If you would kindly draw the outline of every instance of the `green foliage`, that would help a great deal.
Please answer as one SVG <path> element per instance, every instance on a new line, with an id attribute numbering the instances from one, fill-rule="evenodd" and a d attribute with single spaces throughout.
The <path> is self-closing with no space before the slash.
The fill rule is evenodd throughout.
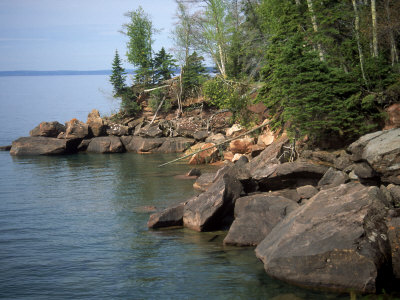
<path id="1" fill-rule="evenodd" d="M 164 47 L 162 47 L 162 49 L 156 54 L 153 62 L 154 70 L 154 77 L 153 81 L 156 83 L 162 82 L 161 81 L 170 79 L 173 73 L 173 68 L 177 67 L 178 66 L 174 63 L 177 61 L 173 59 L 172 56 L 165 51 Z"/>
<path id="2" fill-rule="evenodd" d="M 243 114 L 247 105 L 247 101 L 246 97 L 242 97 L 245 90 L 244 85 L 238 82 L 231 81 L 223 79 L 220 75 L 214 78 L 207 81 L 203 84 L 203 94 L 206 101 L 217 107 L 221 109 L 229 109 L 234 115 L 234 119 L 240 116 L 242 120 L 244 116 Z"/>
<path id="3" fill-rule="evenodd" d="M 200 95 L 200 88 L 203 83 L 206 79 L 206 69 L 203 64 L 204 58 L 200 56 L 194 51 L 188 58 L 186 64 L 183 68 L 182 73 L 183 98 L 194 97 Z"/>
<path id="4" fill-rule="evenodd" d="M 121 65 L 121 61 L 117 50 L 116 49 L 112 67 L 112 73 L 109 80 L 113 86 L 113 90 L 115 95 L 118 95 L 125 87 L 125 82 L 126 78 L 125 74 L 126 74 L 124 69 Z"/>
<path id="5" fill-rule="evenodd" d="M 137 97 L 136 93 L 132 90 L 132 88 L 125 87 L 120 93 L 119 95 L 121 99 L 120 110 L 121 113 L 126 116 L 135 116 L 141 109 L 140 105 L 137 102 Z"/>
<path id="6" fill-rule="evenodd" d="M 128 36 L 129 40 L 127 43 L 127 56 L 128 62 L 132 63 L 137 69 L 135 73 L 135 78 L 138 84 L 148 84 L 151 82 L 152 72 L 152 43 L 153 25 L 148 15 L 143 10 L 140 6 L 137 10 L 129 12 L 125 14 L 130 20 L 130 22 L 123 25 L 124 30 L 123 33 Z"/>
<path id="7" fill-rule="evenodd" d="M 168 99 L 166 94 L 165 90 L 161 89 L 159 89 L 151 92 L 149 102 L 149 106 L 153 109 L 151 110 L 156 111 L 160 104 L 163 99 L 164 99 L 164 102 L 161 108 L 161 111 L 168 112 L 171 108 L 172 106 L 171 99 Z"/>

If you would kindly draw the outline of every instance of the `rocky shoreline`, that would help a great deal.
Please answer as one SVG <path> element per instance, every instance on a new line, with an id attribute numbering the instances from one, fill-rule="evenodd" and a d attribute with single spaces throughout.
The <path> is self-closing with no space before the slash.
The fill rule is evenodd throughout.
<path id="1" fill-rule="evenodd" d="M 193 186 L 203 192 L 190 199 L 182 199 L 182 203 L 150 215 L 148 227 L 154 229 L 163 227 L 182 226 L 198 231 L 229 230 L 223 244 L 228 245 L 256 247 L 255 254 L 264 264 L 266 273 L 272 277 L 305 287 L 328 289 L 335 291 L 353 291 L 363 293 L 376 293 L 391 286 L 400 280 L 400 127 L 365 135 L 340 152 L 316 151 L 297 149 L 284 134 L 279 137 L 266 128 L 255 137 L 248 136 L 236 139 L 221 147 L 217 147 L 192 155 L 189 164 L 210 163 L 223 160 L 224 164 L 216 174 L 193 172 L 188 175 L 198 177 Z M 86 123 L 74 119 L 63 125 L 57 122 L 43 122 L 30 132 L 30 136 L 17 139 L 12 145 L 0 148 L 14 155 L 58 155 L 82 152 L 103 153 L 135 152 L 140 153 L 191 153 L 220 143 L 243 134 L 246 130 L 239 125 L 229 126 L 229 114 L 214 112 L 206 117 L 187 116 L 179 121 L 167 116 L 151 121 L 144 118 L 128 119 L 118 124 L 100 117 L 98 111 L 92 110 Z"/>

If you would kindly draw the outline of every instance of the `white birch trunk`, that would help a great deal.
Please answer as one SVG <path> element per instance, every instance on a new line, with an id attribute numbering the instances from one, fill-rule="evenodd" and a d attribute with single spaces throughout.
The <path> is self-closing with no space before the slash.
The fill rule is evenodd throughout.
<path id="1" fill-rule="evenodd" d="M 364 66 L 364 58 L 360 42 L 359 29 L 359 23 L 360 23 L 358 10 L 357 7 L 356 0 L 352 0 L 353 7 L 355 16 L 355 32 L 358 49 L 359 55 L 360 64 L 363 80 L 367 87 L 368 85 L 367 80 L 365 75 Z"/>
<path id="2" fill-rule="evenodd" d="M 378 57 L 378 42 L 377 23 L 376 4 L 376 0 L 371 0 L 371 9 L 372 25 L 373 51 L 373 57 Z"/>
<path id="3" fill-rule="evenodd" d="M 317 33 L 318 33 L 318 26 L 315 13 L 313 7 L 313 5 L 312 0 L 307 0 L 308 9 L 309 9 L 311 16 L 311 20 L 314 32 Z M 325 56 L 320 43 L 318 41 L 317 46 L 318 50 L 320 59 L 321 61 L 325 61 Z"/>

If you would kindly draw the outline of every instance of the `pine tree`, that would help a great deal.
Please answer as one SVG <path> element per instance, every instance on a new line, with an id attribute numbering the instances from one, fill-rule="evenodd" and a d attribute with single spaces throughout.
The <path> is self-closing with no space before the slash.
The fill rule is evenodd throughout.
<path id="1" fill-rule="evenodd" d="M 177 67 L 178 66 L 174 63 L 177 61 L 173 59 L 172 56 L 165 51 L 164 47 L 162 47 L 160 51 L 156 54 L 153 62 L 154 70 L 154 79 L 153 79 L 155 83 L 159 83 L 161 81 L 170 79 L 173 73 L 173 69 Z"/>
<path id="2" fill-rule="evenodd" d="M 184 98 L 197 95 L 200 87 L 205 80 L 206 73 L 206 69 L 203 64 L 204 58 L 198 55 L 195 50 L 188 58 L 187 63 L 183 68 L 182 73 L 182 82 L 184 93 Z"/>
<path id="3" fill-rule="evenodd" d="M 113 90 L 115 95 L 119 95 L 125 87 L 125 82 L 126 78 L 125 74 L 126 74 L 124 69 L 121 65 L 121 60 L 119 56 L 118 52 L 116 49 L 114 59 L 112 65 L 112 73 L 110 76 L 110 81 L 113 86 Z"/>

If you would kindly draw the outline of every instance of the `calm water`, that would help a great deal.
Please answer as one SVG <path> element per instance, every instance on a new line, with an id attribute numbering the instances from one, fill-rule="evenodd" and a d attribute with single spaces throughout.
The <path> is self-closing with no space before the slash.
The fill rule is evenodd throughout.
<path id="1" fill-rule="evenodd" d="M 138 155 L 129 153 L 110 155 L 83 154 L 57 157 L 11 157 L 7 152 L 0 152 L 0 298 L 11 299 L 279 299 L 339 299 L 339 295 L 318 293 L 296 288 L 271 279 L 265 274 L 262 264 L 255 258 L 253 249 L 222 247 L 223 232 L 199 233 L 184 229 L 152 231 L 145 226 L 149 216 L 148 206 L 164 207 L 184 200 L 194 194 L 191 180 L 180 180 L 173 177 L 188 171 L 188 165 L 177 164 L 169 168 L 156 168 L 159 164 L 175 157 L 171 155 Z M 85 121 L 88 112 L 93 108 L 97 108 L 103 113 L 110 113 L 116 106 L 106 94 L 110 94 L 106 76 L 0 77 L 0 145 L 8 144 L 19 136 L 28 135 L 29 130 L 42 121 L 58 120 L 64 122 L 74 117 Z"/>

